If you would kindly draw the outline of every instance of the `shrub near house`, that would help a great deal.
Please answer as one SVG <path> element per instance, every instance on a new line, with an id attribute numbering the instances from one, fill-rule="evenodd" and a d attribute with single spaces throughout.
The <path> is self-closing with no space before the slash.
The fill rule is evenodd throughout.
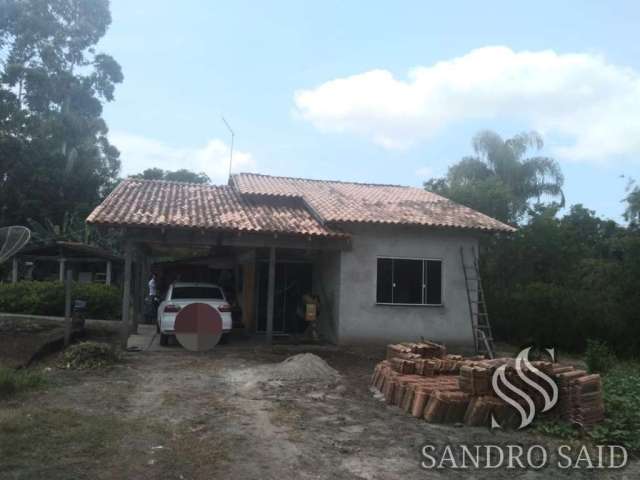
<path id="1" fill-rule="evenodd" d="M 13 284 L 0 284 L 0 312 L 8 313 L 59 316 L 64 316 L 64 285 L 59 282 L 24 281 Z M 120 319 L 121 293 L 119 288 L 100 284 L 73 284 L 72 298 L 87 301 L 86 318 L 105 319 Z"/>

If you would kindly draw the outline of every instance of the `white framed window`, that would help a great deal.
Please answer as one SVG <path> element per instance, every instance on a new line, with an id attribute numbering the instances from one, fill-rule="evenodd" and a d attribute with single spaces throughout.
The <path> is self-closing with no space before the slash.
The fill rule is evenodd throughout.
<path id="1" fill-rule="evenodd" d="M 376 303 L 394 305 L 442 305 L 442 277 L 443 273 L 442 260 L 434 259 L 426 259 L 379 257 L 377 261 L 377 276 Z"/>

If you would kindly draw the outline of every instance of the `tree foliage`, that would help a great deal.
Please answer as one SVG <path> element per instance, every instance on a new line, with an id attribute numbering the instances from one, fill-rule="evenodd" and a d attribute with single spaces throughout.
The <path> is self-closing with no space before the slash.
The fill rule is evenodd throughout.
<path id="1" fill-rule="evenodd" d="M 170 171 L 157 168 L 145 169 L 141 174 L 131 175 L 135 178 L 150 180 L 159 180 L 207 184 L 211 182 L 210 178 L 203 172 L 198 173 L 190 171 L 186 169 L 181 169 L 174 171 Z"/>
<path id="2" fill-rule="evenodd" d="M 563 205 L 564 199 L 562 188 L 564 180 L 558 163 L 551 158 L 542 156 L 525 156 L 531 150 L 539 151 L 543 146 L 543 141 L 539 134 L 532 132 L 518 134 L 512 138 L 505 140 L 494 132 L 486 130 L 478 133 L 472 142 L 475 155 L 466 157 L 449 168 L 446 178 L 432 179 L 424 184 L 427 189 L 480 211 L 505 222 L 516 223 L 525 215 L 532 199 L 539 200 L 544 197 L 558 199 Z"/>
<path id="3" fill-rule="evenodd" d="M 588 339 L 604 341 L 623 354 L 634 354 L 640 346 L 640 324 L 637 320 L 640 307 L 640 238 L 640 188 L 631 180 L 627 188 L 625 217 L 629 222 L 628 226 L 600 218 L 592 211 L 581 205 L 573 205 L 566 213 L 561 214 L 564 198 L 562 192 L 563 177 L 557 162 L 545 157 L 525 157 L 528 150 L 541 148 L 542 141 L 537 134 L 522 134 L 506 141 L 493 132 L 480 132 L 473 141 L 476 156 L 465 158 L 450 168 L 446 177 L 427 181 L 427 188 L 505 221 L 520 224 L 517 232 L 511 235 L 486 237 L 481 243 L 481 268 L 492 325 L 497 338 L 512 343 L 553 347 L 577 351 L 585 349 Z M 546 197 L 556 198 L 558 202 L 541 203 L 540 198 Z"/>
<path id="4" fill-rule="evenodd" d="M 627 204 L 624 214 L 624 218 L 633 226 L 637 226 L 640 225 L 640 187 L 635 180 L 631 179 L 628 184 L 626 190 L 627 195 L 624 200 Z"/>
<path id="5" fill-rule="evenodd" d="M 627 354 L 638 347 L 640 327 L 637 323 L 637 312 L 640 307 L 640 295 L 635 287 L 640 281 L 640 236 L 638 232 L 619 225 L 613 221 L 600 219 L 591 211 L 575 204 L 562 218 L 557 216 L 557 207 L 539 207 L 530 213 L 529 221 L 520 227 L 517 233 L 507 238 L 495 238 L 485 243 L 481 260 L 489 307 L 497 336 L 505 340 L 578 350 L 583 349 L 590 338 L 604 340 Z"/>
<path id="6" fill-rule="evenodd" d="M 60 226 L 67 212 L 79 212 L 82 216 L 95 206 L 116 180 L 120 165 L 118 151 L 107 140 L 107 127 L 102 117 L 102 104 L 114 98 L 115 85 L 124 79 L 118 62 L 106 54 L 96 52 L 95 46 L 104 35 L 111 21 L 108 0 L 3 0 L 0 4 L 0 206 L 0 223 L 26 223 L 29 218 L 42 222 L 46 220 Z"/>

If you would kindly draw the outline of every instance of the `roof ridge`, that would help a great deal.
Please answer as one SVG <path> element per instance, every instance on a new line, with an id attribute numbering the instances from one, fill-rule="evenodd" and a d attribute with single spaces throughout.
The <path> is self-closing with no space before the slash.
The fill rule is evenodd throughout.
<path id="1" fill-rule="evenodd" d="M 226 184 L 216 184 L 208 183 L 190 182 L 173 180 L 155 179 L 146 179 L 129 176 L 124 179 L 123 178 L 123 182 L 129 182 L 133 181 L 137 182 L 150 183 L 164 184 L 175 185 L 187 185 L 204 187 L 213 188 L 232 188 Z"/>
<path id="2" fill-rule="evenodd" d="M 232 177 L 236 177 L 242 175 L 248 175 L 280 179 L 324 183 L 332 183 L 347 184 L 377 187 L 390 187 L 423 190 L 417 187 L 395 184 L 387 184 L 366 182 L 362 182 L 339 180 L 315 179 L 310 178 L 286 176 L 273 175 L 250 172 L 239 172 L 232 174 Z"/>

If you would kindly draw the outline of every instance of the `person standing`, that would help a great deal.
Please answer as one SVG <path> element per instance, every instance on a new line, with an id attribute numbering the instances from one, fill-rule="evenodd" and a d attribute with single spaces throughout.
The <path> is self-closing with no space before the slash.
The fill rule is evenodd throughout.
<path id="1" fill-rule="evenodd" d="M 157 296 L 157 277 L 156 273 L 152 273 L 151 277 L 148 283 L 149 297 L 156 298 Z"/>
<path id="2" fill-rule="evenodd" d="M 156 319 L 158 304 L 159 304 L 157 296 L 157 277 L 156 273 L 152 273 L 151 277 L 148 283 L 148 294 L 145 300 L 146 312 L 146 319 L 147 323 L 153 323 Z"/>

